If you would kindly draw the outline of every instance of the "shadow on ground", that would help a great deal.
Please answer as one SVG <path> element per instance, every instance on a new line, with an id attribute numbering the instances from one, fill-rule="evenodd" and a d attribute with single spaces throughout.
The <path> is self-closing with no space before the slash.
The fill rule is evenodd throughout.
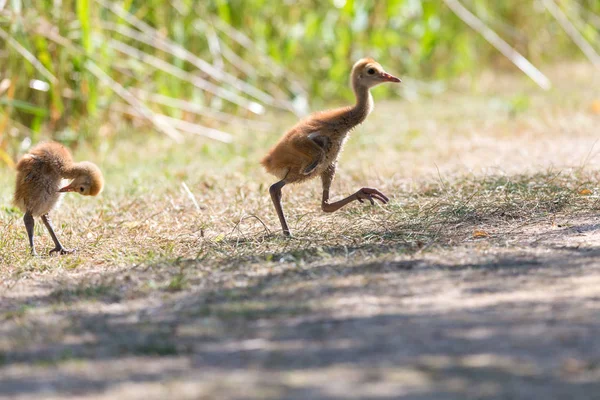
<path id="1" fill-rule="evenodd" d="M 534 399 L 600 399 L 600 262 L 600 246 L 579 246 L 564 237 L 598 233 L 598 225 L 584 223 L 525 237 L 529 244 L 510 251 L 501 248 L 478 254 L 482 261 L 457 263 L 441 255 L 433 258 L 417 253 L 406 259 L 353 263 L 350 258 L 342 262 L 315 262 L 302 265 L 243 265 L 194 280 L 178 291 L 152 290 L 141 294 L 127 290 L 127 278 L 81 289 L 56 288 L 46 296 L 25 298 L 19 311 L 12 310 L 2 321 L 0 394 L 7 398 L 48 397 L 165 398 L 228 398 L 346 399 L 350 398 L 405 399 Z M 184 261 L 187 271 L 194 271 L 194 261 Z M 463 251 L 476 251 L 471 245 Z"/>

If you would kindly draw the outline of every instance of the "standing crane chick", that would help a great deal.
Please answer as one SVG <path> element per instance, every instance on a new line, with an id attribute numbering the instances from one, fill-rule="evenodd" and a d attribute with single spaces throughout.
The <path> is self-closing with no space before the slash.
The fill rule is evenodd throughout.
<path id="1" fill-rule="evenodd" d="M 374 205 L 374 198 L 385 204 L 390 200 L 377 189 L 365 187 L 344 199 L 334 202 L 329 201 L 329 190 L 335 174 L 338 158 L 348 134 L 353 128 L 364 121 L 373 108 L 373 100 L 369 89 L 383 82 L 401 82 L 401 80 L 385 72 L 379 63 L 369 57 L 358 61 L 352 68 L 351 77 L 352 87 L 356 97 L 356 104 L 352 106 L 315 113 L 299 123 L 286 133 L 261 161 L 266 170 L 281 180 L 270 187 L 269 191 L 285 236 L 290 236 L 290 231 L 285 218 L 281 204 L 281 188 L 289 183 L 298 183 L 319 176 L 321 177 L 323 190 L 321 209 L 325 212 L 334 212 L 351 202 L 368 200 Z"/>
<path id="2" fill-rule="evenodd" d="M 97 196 L 101 191 L 104 183 L 102 173 L 96 165 L 87 161 L 74 163 L 70 153 L 66 148 L 54 141 L 37 145 L 30 152 L 21 158 L 16 167 L 17 171 L 16 185 L 13 204 L 25 212 L 24 221 L 27 232 L 32 255 L 37 255 L 34 245 L 34 217 L 41 216 L 42 221 L 48 230 L 55 245 L 50 253 L 68 254 L 74 252 L 64 248 L 55 234 L 49 214 L 59 203 L 64 192 L 76 192 L 82 195 Z M 63 178 L 72 180 L 67 186 L 61 187 Z"/>

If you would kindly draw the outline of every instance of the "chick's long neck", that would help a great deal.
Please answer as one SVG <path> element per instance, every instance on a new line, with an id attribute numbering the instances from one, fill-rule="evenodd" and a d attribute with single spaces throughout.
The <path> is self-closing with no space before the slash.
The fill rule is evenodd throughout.
<path id="1" fill-rule="evenodd" d="M 373 99 L 371 94 L 369 88 L 353 83 L 353 89 L 355 94 L 356 100 L 356 104 L 350 107 L 348 111 L 347 118 L 349 124 L 348 128 L 351 129 L 355 126 L 363 122 L 373 109 Z"/>
<path id="2" fill-rule="evenodd" d="M 78 163 L 70 163 L 68 164 L 63 166 L 61 173 L 62 177 L 66 179 L 73 179 L 81 175 L 85 172 L 81 165 Z"/>

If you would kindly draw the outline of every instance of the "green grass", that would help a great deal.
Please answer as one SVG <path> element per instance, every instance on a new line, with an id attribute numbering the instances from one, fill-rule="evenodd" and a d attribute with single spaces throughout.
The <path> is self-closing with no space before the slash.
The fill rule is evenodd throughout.
<path id="1" fill-rule="evenodd" d="M 510 64 L 478 34 L 457 17 L 442 1 L 335 1 L 317 2 L 306 0 L 283 5 L 275 1 L 179 1 L 176 5 L 164 0 L 115 2 L 103 0 L 66 0 L 59 3 L 27 0 L 13 0 L 0 11 L 0 132 L 11 132 L 0 137 L 0 164 L 12 165 L 23 141 L 36 141 L 49 136 L 75 146 L 86 143 L 99 147 L 124 129 L 158 130 L 176 136 L 191 129 L 204 134 L 210 129 L 230 132 L 251 127 L 261 133 L 266 127 L 257 120 L 261 108 L 302 112 L 302 103 L 321 106 L 323 102 L 350 100 L 352 95 L 346 88 L 349 68 L 361 56 L 373 56 L 393 73 L 407 78 L 403 94 L 409 98 L 429 92 L 438 93 L 447 83 L 424 84 L 418 80 L 443 80 L 462 76 L 473 89 L 478 88 L 482 71 L 488 66 L 503 68 Z M 534 2 L 464 0 L 463 4 L 534 64 L 581 57 L 581 53 L 551 14 Z M 598 42 L 600 4 L 593 0 L 560 1 L 560 7 L 583 37 L 593 45 Z M 511 113 L 518 113 L 528 107 L 527 98 L 516 94 L 501 106 Z M 376 99 L 399 92 L 390 87 L 377 90 Z M 173 127 L 169 128 L 147 115 L 168 120 Z M 124 97 L 119 85 L 131 92 Z M 215 152 L 210 146 L 201 151 Z"/>

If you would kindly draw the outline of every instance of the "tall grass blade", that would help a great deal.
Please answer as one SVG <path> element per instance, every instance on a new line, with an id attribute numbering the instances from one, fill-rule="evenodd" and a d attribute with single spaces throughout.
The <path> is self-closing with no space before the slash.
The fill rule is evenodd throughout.
<path id="1" fill-rule="evenodd" d="M 168 124 L 161 120 L 149 109 L 132 94 L 120 84 L 115 81 L 100 68 L 91 60 L 86 60 L 85 65 L 86 69 L 92 73 L 99 80 L 109 87 L 118 95 L 129 104 L 141 115 L 148 120 L 159 130 L 178 142 L 182 142 L 182 136 L 178 131 Z"/>
<path id="2" fill-rule="evenodd" d="M 226 44 L 222 42 L 219 43 L 222 56 L 226 60 L 230 63 L 230 65 L 247 76 L 255 78 L 258 75 L 255 67 L 253 66 L 237 54 Z"/>
<path id="3" fill-rule="evenodd" d="M 294 76 L 291 72 L 280 66 L 278 62 L 268 55 L 263 52 L 250 38 L 221 19 L 214 19 L 214 26 L 230 38 L 254 55 L 258 56 L 264 64 L 269 65 L 268 71 L 275 76 L 286 79 L 292 84 L 292 88 L 299 94 L 308 97 L 308 93 L 304 88 L 299 79 Z"/>
<path id="4" fill-rule="evenodd" d="M 467 9 L 457 0 L 444 0 L 447 6 L 462 20 L 473 29 L 479 33 L 491 44 L 512 62 L 522 71 L 544 90 L 548 90 L 552 87 L 550 80 L 530 62 L 501 38 L 491 29 L 485 25 L 482 21 Z"/>
<path id="5" fill-rule="evenodd" d="M 209 64 L 189 52 L 183 48 L 175 44 L 171 45 L 164 40 L 157 37 L 150 37 L 126 27 L 114 24 L 102 24 L 105 29 L 112 30 L 125 36 L 134 39 L 151 46 L 164 51 L 174 56 L 189 62 L 203 71 L 210 69 L 212 71 L 218 71 Z M 209 73 L 211 77 L 223 82 L 231 84 L 232 87 L 253 97 L 269 105 L 275 105 L 274 99 L 270 96 L 242 81 L 231 76 L 231 79 L 224 78 L 222 72 L 217 72 L 217 74 Z M 207 81 L 214 88 L 218 88 L 218 86 Z"/>
<path id="6" fill-rule="evenodd" d="M 55 85 L 58 81 L 57 78 L 48 70 L 44 66 L 31 52 L 24 47 L 4 30 L 0 27 L 0 37 L 4 40 L 28 61 L 39 72 L 51 82 Z"/>
<path id="7" fill-rule="evenodd" d="M 154 116 L 157 120 L 170 125 L 182 132 L 199 135 L 202 136 L 225 143 L 231 143 L 234 137 L 230 134 L 217 129 L 208 127 L 195 123 L 190 122 L 160 114 L 155 113 Z M 143 117 L 136 108 L 129 106 L 124 106 L 114 102 L 110 107 L 120 112 L 133 116 Z"/>
<path id="8" fill-rule="evenodd" d="M 102 0 L 95 0 L 140 30 L 142 33 L 136 31 L 121 25 L 110 24 L 104 25 L 123 35 L 139 41 L 164 51 L 189 62 L 197 68 L 218 81 L 232 85 L 236 89 L 249 95 L 269 105 L 285 109 L 289 109 L 289 103 L 277 101 L 271 96 L 250 84 L 231 75 L 200 58 L 178 44 L 158 34 L 156 30 L 115 4 Z"/>
<path id="9" fill-rule="evenodd" d="M 210 52 L 213 58 L 213 67 L 219 70 L 224 71 L 224 63 L 220 43 L 218 36 L 215 31 L 210 25 L 206 25 L 205 30 L 207 40 Z M 271 96 L 267 95 L 271 102 L 274 100 Z M 264 93 L 261 90 L 260 93 Z"/>
<path id="10" fill-rule="evenodd" d="M 262 121 L 240 117 L 234 114 L 227 113 L 192 102 L 187 100 L 171 97 L 156 93 L 152 93 L 141 89 L 132 88 L 130 91 L 135 94 L 138 98 L 147 102 L 151 102 L 176 109 L 188 112 L 227 124 L 238 124 L 258 130 L 267 131 L 271 130 L 272 124 Z"/>
<path id="11" fill-rule="evenodd" d="M 600 29 L 600 15 L 595 13 L 588 9 L 583 6 L 576 1 L 573 1 L 569 3 L 571 5 L 578 9 L 579 13 L 581 14 L 585 14 L 588 18 L 588 19 L 592 21 L 592 25 L 599 29 Z"/>
<path id="12" fill-rule="evenodd" d="M 204 126 L 199 124 L 186 121 L 164 115 L 158 113 L 157 118 L 165 123 L 172 124 L 177 129 L 183 132 L 194 134 L 202 136 L 225 143 L 231 143 L 234 137 L 230 134 L 217 129 Z"/>
<path id="13" fill-rule="evenodd" d="M 81 27 L 81 45 L 88 54 L 92 51 L 91 44 L 90 14 L 89 5 L 89 0 L 76 0 L 76 6 L 78 19 Z"/>
<path id="14" fill-rule="evenodd" d="M 595 67 L 600 68 L 600 56 L 575 27 L 553 0 L 541 0 L 545 7 L 559 23 L 563 29 L 571 39 L 579 48 L 591 62 Z"/>
<path id="15" fill-rule="evenodd" d="M 49 115 L 49 111 L 48 109 L 37 106 L 36 105 L 26 101 L 15 99 L 10 99 L 0 98 L 0 105 L 5 106 L 13 107 L 31 115 L 42 117 Z"/>
<path id="16" fill-rule="evenodd" d="M 115 39 L 110 39 L 108 42 L 109 46 L 124 54 L 135 58 L 144 63 L 192 84 L 198 88 L 211 93 L 221 98 L 259 115 L 264 113 L 264 107 L 260 104 L 249 100 L 240 96 L 239 95 L 198 76 L 194 75 L 163 60 L 155 56 L 128 45 Z"/>

